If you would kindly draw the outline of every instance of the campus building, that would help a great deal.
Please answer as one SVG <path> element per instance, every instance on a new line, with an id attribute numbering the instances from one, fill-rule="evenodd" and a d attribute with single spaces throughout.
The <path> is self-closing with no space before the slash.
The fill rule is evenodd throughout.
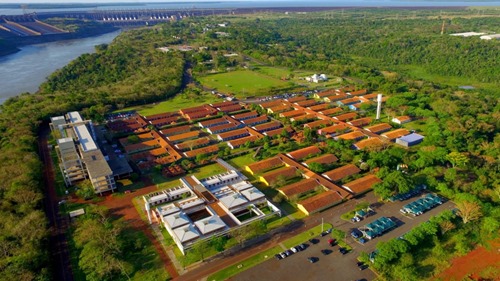
<path id="1" fill-rule="evenodd" d="M 92 121 L 88 120 L 83 120 L 80 114 L 77 111 L 68 113 L 64 116 L 51 117 L 51 121 L 50 126 L 52 131 L 58 132 L 61 136 L 57 141 L 56 151 L 60 162 L 59 167 L 63 176 L 66 186 L 70 186 L 77 182 L 88 178 L 92 184 L 96 193 L 100 194 L 107 191 L 113 191 L 116 187 L 113 172 L 101 151 L 95 141 L 96 138 L 93 126 Z"/>
<path id="2" fill-rule="evenodd" d="M 226 168 L 226 172 L 203 179 L 199 179 L 194 176 L 182 177 L 178 186 L 143 196 L 148 217 L 151 224 L 154 220 L 164 226 L 183 254 L 196 243 L 208 242 L 211 238 L 227 234 L 232 230 L 273 215 L 281 215 L 280 210 L 266 199 L 264 194 L 247 181 L 247 178 L 226 162 L 218 158 L 217 163 Z"/>

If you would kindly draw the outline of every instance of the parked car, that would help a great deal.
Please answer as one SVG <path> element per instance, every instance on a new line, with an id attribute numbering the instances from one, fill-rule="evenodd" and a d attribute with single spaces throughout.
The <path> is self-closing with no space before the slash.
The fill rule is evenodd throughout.
<path id="1" fill-rule="evenodd" d="M 299 250 L 295 247 L 293 247 L 289 249 L 294 253 L 297 253 Z"/>
<path id="2" fill-rule="evenodd" d="M 337 244 L 336 239 L 332 239 L 334 238 L 328 240 L 329 245 L 333 247 L 334 246 Z"/>
<path id="3" fill-rule="evenodd" d="M 355 228 L 355 230 L 354 228 L 351 232 L 351 236 L 356 239 L 362 236 L 361 230 L 360 232 L 359 230 Z"/>
<path id="4" fill-rule="evenodd" d="M 308 257 L 307 259 L 310 263 L 314 263 L 318 261 L 319 259 L 315 257 Z"/>
<path id="5" fill-rule="evenodd" d="M 333 251 L 326 249 L 322 249 L 321 252 L 323 255 L 327 255 L 331 253 Z"/>
<path id="6" fill-rule="evenodd" d="M 282 258 L 283 257 L 279 254 L 276 254 L 275 257 L 277 260 L 281 260 Z"/>
<path id="7" fill-rule="evenodd" d="M 303 243 L 297 246 L 301 251 L 302 251 L 306 249 L 307 247 L 307 245 Z"/>
<path id="8" fill-rule="evenodd" d="M 286 253 L 285 252 L 281 252 L 283 253 L 280 253 L 280 255 L 282 259 L 287 257 Z"/>
<path id="9" fill-rule="evenodd" d="M 293 252 L 289 250 L 286 250 L 285 253 L 288 257 L 289 256 L 293 254 Z"/>
<path id="10" fill-rule="evenodd" d="M 347 254 L 348 252 L 349 251 L 345 248 L 341 247 L 339 247 L 339 252 L 343 255 Z"/>
<path id="11" fill-rule="evenodd" d="M 358 216 L 356 216 L 352 218 L 351 221 L 353 222 L 357 222 L 361 221 L 361 218 Z"/>
<path id="12" fill-rule="evenodd" d="M 363 237 L 362 237 L 358 240 L 361 244 L 364 244 L 369 241 Z"/>
<path id="13" fill-rule="evenodd" d="M 323 237 L 329 234 L 327 231 L 323 231 L 320 235 L 322 236 L 320 237 Z"/>
<path id="14" fill-rule="evenodd" d="M 313 238 L 308 241 L 312 244 L 316 244 L 320 241 L 318 239 L 314 238 Z"/>

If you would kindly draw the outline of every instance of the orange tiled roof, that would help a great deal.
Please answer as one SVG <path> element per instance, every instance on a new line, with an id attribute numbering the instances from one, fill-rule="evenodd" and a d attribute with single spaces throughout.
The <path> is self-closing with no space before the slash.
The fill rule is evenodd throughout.
<path id="1" fill-rule="evenodd" d="M 293 167 L 286 167 L 268 172 L 262 175 L 262 176 L 266 181 L 267 183 L 271 184 L 275 181 L 276 181 L 279 176 L 283 176 L 287 179 L 296 177 L 296 172 L 297 170 Z"/>
<path id="2" fill-rule="evenodd" d="M 179 134 L 186 132 L 189 132 L 191 128 L 191 125 L 182 125 L 184 126 L 179 126 L 161 130 L 161 133 L 165 136 L 169 136 Z"/>
<path id="3" fill-rule="evenodd" d="M 200 132 L 201 131 L 190 131 L 192 132 L 182 133 L 184 134 L 175 135 L 167 137 L 168 140 L 174 142 L 199 136 Z"/>
<path id="4" fill-rule="evenodd" d="M 339 113 L 343 111 L 343 109 L 339 107 L 334 107 L 336 108 L 332 108 L 324 110 L 319 112 L 320 113 L 324 115 L 331 115 Z"/>
<path id="5" fill-rule="evenodd" d="M 387 131 L 393 128 L 392 127 L 390 124 L 384 123 L 380 123 L 382 124 L 378 124 L 367 127 L 364 128 L 369 131 L 377 134 L 383 132 Z"/>
<path id="6" fill-rule="evenodd" d="M 367 147 L 373 146 L 377 146 L 382 145 L 382 141 L 377 137 L 373 137 L 375 138 L 370 138 L 362 140 L 354 144 L 354 145 L 356 148 L 361 150 Z"/>
<path id="7" fill-rule="evenodd" d="M 371 174 L 370 174 L 363 177 L 350 182 L 343 185 L 345 187 L 349 189 L 353 192 L 356 193 L 361 193 L 371 188 L 372 188 L 373 185 L 377 183 L 382 182 L 380 179 L 375 176 Z"/>
<path id="8" fill-rule="evenodd" d="M 338 159 L 335 155 L 331 154 L 326 154 L 310 159 L 304 162 L 306 164 L 315 163 L 326 164 L 330 164 L 334 163 L 338 161 Z"/>
<path id="9" fill-rule="evenodd" d="M 303 159 L 311 155 L 321 153 L 321 150 L 316 146 L 311 146 L 304 148 L 293 151 L 288 153 L 289 156 L 294 159 L 299 160 Z"/>
<path id="10" fill-rule="evenodd" d="M 394 130 L 380 135 L 382 136 L 389 139 L 389 140 L 393 140 L 400 137 L 410 134 L 410 133 L 408 130 L 404 129 L 398 129 Z"/>
<path id="11" fill-rule="evenodd" d="M 348 176 L 355 175 L 353 174 L 358 174 L 361 170 L 356 166 L 352 164 L 348 164 L 348 165 L 343 166 L 325 173 L 322 174 L 327 177 L 331 180 L 335 182 L 340 180 Z"/>
<path id="12" fill-rule="evenodd" d="M 351 112 L 349 113 L 342 114 L 334 117 L 332 117 L 340 121 L 345 121 L 353 119 L 357 117 L 357 113 Z"/>
<path id="13" fill-rule="evenodd" d="M 282 117 L 289 118 L 302 115 L 305 114 L 303 110 L 290 110 L 292 111 L 288 111 L 280 113 L 279 116 Z"/>
<path id="14" fill-rule="evenodd" d="M 363 132 L 359 131 L 354 131 L 352 132 L 340 135 L 336 137 L 337 139 L 352 140 L 357 140 L 362 138 L 366 136 Z"/>
<path id="15" fill-rule="evenodd" d="M 324 192 L 312 197 L 306 199 L 297 203 L 300 205 L 309 213 L 312 213 L 320 211 L 334 205 L 335 204 L 342 200 L 342 198 L 335 192 L 331 190 L 327 190 L 329 191 Z"/>
<path id="16" fill-rule="evenodd" d="M 313 105 L 315 106 L 310 106 L 309 109 L 317 112 L 325 109 L 329 109 L 327 108 L 331 105 L 324 103 L 323 104 Z"/>
<path id="17" fill-rule="evenodd" d="M 313 191 L 316 187 L 321 185 L 314 179 L 312 178 L 308 178 L 310 179 L 305 179 L 295 183 L 279 188 L 279 192 L 280 190 L 285 196 L 289 197 L 302 194 L 309 191 Z"/>
<path id="18" fill-rule="evenodd" d="M 359 127 L 368 125 L 372 120 L 370 117 L 366 117 L 364 118 L 356 119 L 349 122 L 347 123 L 354 126 Z"/>
<path id="19" fill-rule="evenodd" d="M 277 157 L 273 157 L 258 162 L 247 165 L 248 168 L 255 173 L 257 173 L 279 166 L 284 165 L 282 161 Z"/>

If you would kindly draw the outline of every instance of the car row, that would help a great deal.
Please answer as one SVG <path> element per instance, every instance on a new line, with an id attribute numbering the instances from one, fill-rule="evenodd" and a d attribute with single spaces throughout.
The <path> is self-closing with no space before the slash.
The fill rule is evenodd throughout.
<path id="1" fill-rule="evenodd" d="M 291 255 L 300 251 L 306 250 L 308 245 L 304 243 L 303 243 L 289 249 L 275 255 L 275 257 L 278 261 L 279 260 L 283 259 Z"/>

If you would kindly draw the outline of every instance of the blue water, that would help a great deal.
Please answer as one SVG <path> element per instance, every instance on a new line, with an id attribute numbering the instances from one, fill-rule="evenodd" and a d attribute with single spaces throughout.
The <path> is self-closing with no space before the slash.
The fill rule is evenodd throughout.
<path id="1" fill-rule="evenodd" d="M 181 3 L 180 2 L 166 3 L 151 3 L 128 5 L 125 3 L 119 6 L 100 6 L 97 3 L 95 8 L 84 8 L 44 9 L 30 9 L 29 4 L 25 11 L 21 9 L 4 9 L 0 8 L 0 15 L 10 15 L 23 14 L 24 12 L 56 12 L 72 10 L 72 11 L 99 10 L 111 10 L 115 9 L 119 10 L 134 9 L 191 9 L 196 8 L 203 9 L 226 8 L 256 8 L 260 7 L 264 8 L 275 7 L 405 7 L 424 6 L 428 7 L 445 6 L 453 7 L 454 6 L 500 6 L 500 1 L 455 1 L 451 0 L 445 1 L 419 0 L 421 1 L 403 0 L 354 0 L 350 1 L 338 0 L 317 0 L 313 1 L 293 0 L 283 1 L 277 0 L 271 1 L 231 1 L 209 2 L 199 2 L 193 1 Z"/>
<path id="2" fill-rule="evenodd" d="M 38 89 L 40 84 L 46 80 L 46 77 L 58 69 L 61 68 L 84 53 L 91 53 L 95 51 L 94 46 L 106 43 L 110 43 L 121 31 L 114 32 L 94 37 L 53 42 L 26 46 L 21 48 L 21 51 L 11 55 L 0 57 L 0 104 L 10 97 L 26 92 L 35 93 Z"/>

